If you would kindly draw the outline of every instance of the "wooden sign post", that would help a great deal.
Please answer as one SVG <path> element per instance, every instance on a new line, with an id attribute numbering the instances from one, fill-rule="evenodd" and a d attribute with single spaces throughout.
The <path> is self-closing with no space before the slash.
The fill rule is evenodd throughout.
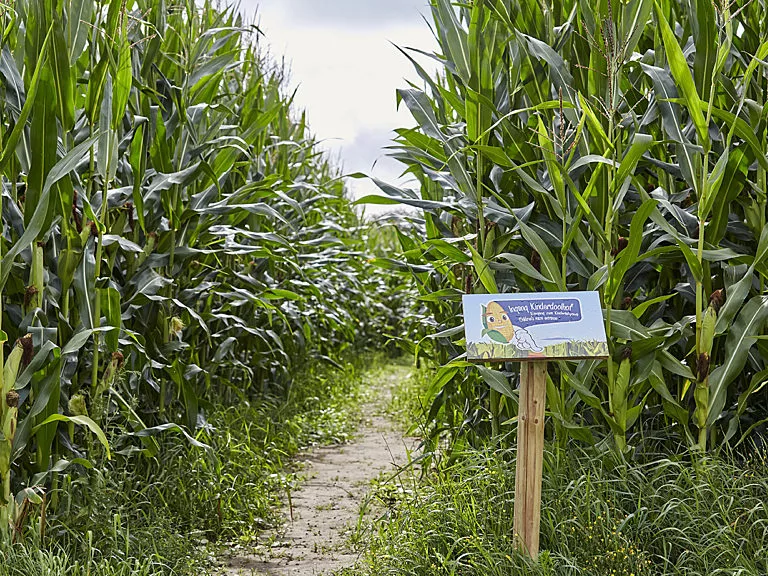
<path id="1" fill-rule="evenodd" d="M 599 297 L 596 292 L 474 295 L 464 296 L 463 301 L 468 360 L 476 363 L 511 361 L 521 362 L 520 377 L 514 517 L 514 544 L 533 558 L 538 556 L 539 546 L 546 396 L 547 361 L 608 358 L 608 348 Z"/>
<path id="2" fill-rule="evenodd" d="M 521 366 L 519 399 L 517 448 L 517 461 L 515 483 L 514 528 L 515 544 L 534 558 L 538 556 L 539 546 L 541 495 L 544 445 L 544 422 L 546 394 L 547 361 L 525 363 Z"/>

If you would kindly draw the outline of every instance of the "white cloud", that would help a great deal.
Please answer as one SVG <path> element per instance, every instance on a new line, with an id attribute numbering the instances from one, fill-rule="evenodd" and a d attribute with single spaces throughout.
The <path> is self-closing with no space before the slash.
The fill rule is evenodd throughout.
<path id="1" fill-rule="evenodd" d="M 382 148 L 390 143 L 394 128 L 415 124 L 406 110 L 396 110 L 396 89 L 407 86 L 405 78 L 420 82 L 411 64 L 393 45 L 418 47 L 429 51 L 434 45 L 434 38 L 419 12 L 429 15 L 427 0 L 263 0 L 259 3 L 258 19 L 272 53 L 277 58 L 285 57 L 290 69 L 293 86 L 298 88 L 295 105 L 307 110 L 310 127 L 326 148 L 340 155 L 346 170 L 370 172 L 375 163 L 374 174 L 381 179 L 396 180 L 403 168 L 396 162 L 385 158 Z M 375 192 L 375 185 L 356 180 L 349 185 L 356 196 Z M 243 9 L 252 15 L 256 11 L 254 0 L 244 0 Z M 375 212 L 382 208 L 371 207 L 368 211 Z"/>
<path id="2" fill-rule="evenodd" d="M 351 24 L 371 28 L 376 28 L 411 22 L 418 17 L 419 12 L 428 9 L 428 0 L 262 0 L 261 5 L 266 8 L 279 4 L 281 10 L 290 15 L 293 22 L 300 24 L 321 25 L 340 27 Z"/>

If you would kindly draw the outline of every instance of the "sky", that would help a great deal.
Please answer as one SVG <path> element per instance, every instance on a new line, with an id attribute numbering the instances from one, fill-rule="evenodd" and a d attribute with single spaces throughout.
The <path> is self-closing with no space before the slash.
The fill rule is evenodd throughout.
<path id="1" fill-rule="evenodd" d="M 436 43 L 424 18 L 429 19 L 429 0 L 240 0 L 243 13 L 255 16 L 275 59 L 284 58 L 290 69 L 292 88 L 298 88 L 296 103 L 299 108 L 306 109 L 311 130 L 329 152 L 341 161 L 345 173 L 363 172 L 391 183 L 397 183 L 404 167 L 388 157 L 382 148 L 390 144 L 394 128 L 414 126 L 414 122 L 405 108 L 397 109 L 396 90 L 407 86 L 406 79 L 417 82 L 418 78 L 410 63 L 392 44 L 434 51 Z M 348 186 L 357 198 L 378 192 L 378 188 L 368 180 L 348 180 Z M 368 205 L 365 209 L 370 216 L 386 211 L 387 207 Z"/>

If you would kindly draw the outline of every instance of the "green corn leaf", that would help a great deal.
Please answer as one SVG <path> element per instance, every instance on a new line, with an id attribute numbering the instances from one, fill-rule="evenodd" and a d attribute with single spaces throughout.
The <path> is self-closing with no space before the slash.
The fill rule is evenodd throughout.
<path id="1" fill-rule="evenodd" d="M 541 259 L 541 267 L 543 275 L 553 279 L 554 283 L 549 286 L 554 286 L 560 291 L 566 291 L 566 287 L 557 263 L 547 245 L 537 233 L 533 229 L 520 219 L 518 217 L 518 222 L 523 236 L 528 244 L 538 253 Z"/>
<path id="2" fill-rule="evenodd" d="M 656 98 L 656 103 L 660 111 L 662 119 L 662 127 L 666 136 L 679 144 L 676 146 L 678 166 L 685 179 L 697 192 L 700 186 L 700 180 L 696 177 L 697 169 L 701 162 L 701 157 L 703 149 L 692 146 L 683 132 L 684 128 L 678 106 L 672 102 L 678 102 L 678 90 L 668 70 L 641 63 L 641 70 L 651 78 Z"/>
<path id="3" fill-rule="evenodd" d="M 631 145 L 624 156 L 619 166 L 614 182 L 614 210 L 618 212 L 623 198 L 623 194 L 620 189 L 626 190 L 629 184 L 630 178 L 634 174 L 638 164 L 643 155 L 654 143 L 653 138 L 646 134 L 635 134 Z"/>
<path id="4" fill-rule="evenodd" d="M 451 259 L 455 262 L 464 263 L 471 261 L 470 257 L 455 246 L 444 240 L 436 239 L 434 240 L 430 240 L 424 244 L 427 246 L 433 247 L 446 257 Z"/>
<path id="5" fill-rule="evenodd" d="M 56 426 L 42 425 L 50 416 L 57 414 L 59 407 L 61 381 L 60 374 L 60 363 L 57 362 L 51 369 L 45 378 L 40 378 L 38 374 L 34 378 L 32 387 L 38 391 L 45 390 L 49 397 L 47 402 L 33 419 L 35 426 L 32 431 L 35 436 L 39 461 L 38 471 L 44 470 L 51 458 L 52 447 L 56 434 Z"/>
<path id="6" fill-rule="evenodd" d="M 100 289 L 101 309 L 105 316 L 107 324 L 106 328 L 113 328 L 106 332 L 104 340 L 110 353 L 118 351 L 118 342 L 122 326 L 121 309 L 121 301 L 120 292 L 113 286 L 104 289 Z"/>
<path id="7" fill-rule="evenodd" d="M 574 92 L 574 80 L 572 75 L 562 56 L 551 47 L 544 42 L 533 36 L 526 35 L 518 30 L 515 33 L 520 40 L 521 46 L 534 58 L 549 65 L 549 76 L 554 86 L 558 92 L 562 90 L 564 100 L 568 102 L 575 102 L 577 99 Z M 565 113 L 576 123 L 576 118 L 569 110 Z"/>
<path id="8" fill-rule="evenodd" d="M 574 374 L 566 373 L 566 380 L 568 384 L 578 395 L 585 404 L 602 413 L 602 403 L 599 397 L 589 388 L 588 383 L 592 382 L 591 374 L 594 372 L 594 364 L 585 376 L 578 373 Z M 588 361 L 587 364 L 592 362 Z"/>
<path id="9" fill-rule="evenodd" d="M 129 435 L 144 439 L 153 438 L 167 431 L 173 431 L 178 432 L 193 446 L 209 451 L 213 449 L 208 445 L 199 441 L 191 435 L 182 427 L 174 423 L 167 423 L 149 428 L 145 428 L 133 433 L 129 433 Z"/>
<path id="10" fill-rule="evenodd" d="M 718 314 L 718 319 L 715 328 L 715 333 L 719 335 L 729 331 L 732 322 L 740 308 L 747 298 L 750 292 L 754 278 L 753 275 L 753 269 L 750 268 L 742 279 L 726 289 L 726 300 L 725 304 Z"/>
<path id="11" fill-rule="evenodd" d="M 96 165 L 102 178 L 110 182 L 116 173 L 118 152 L 117 145 L 117 133 L 112 129 L 113 119 L 112 113 L 113 109 L 113 83 L 111 74 L 107 73 L 104 84 L 99 117 L 99 135 L 96 158 Z"/>
<path id="12" fill-rule="evenodd" d="M 660 350 L 657 354 L 657 358 L 663 368 L 672 374 L 679 376 L 692 382 L 695 378 L 694 374 L 688 366 L 676 358 L 667 350 Z"/>
<path id="13" fill-rule="evenodd" d="M 622 310 L 611 310 L 611 335 L 622 340 L 635 341 L 639 342 L 650 338 L 650 334 L 646 328 L 630 311 Z"/>
<path id="14" fill-rule="evenodd" d="M 688 265 L 695 280 L 701 282 L 703 278 L 703 270 L 701 262 L 698 259 L 691 248 L 680 238 L 676 236 L 675 240 Z"/>
<path id="15" fill-rule="evenodd" d="M 127 36 L 126 26 L 127 27 L 126 19 L 123 19 L 120 35 L 117 39 L 118 44 L 116 68 L 113 73 L 111 124 L 110 129 L 117 130 L 123 119 L 129 99 L 132 86 L 132 56 L 131 43 Z"/>
<path id="16" fill-rule="evenodd" d="M 56 91 L 51 67 L 46 66 L 41 75 L 39 88 L 32 115 L 30 149 L 32 157 L 24 207 L 24 221 L 28 227 L 39 205 L 43 204 L 46 214 L 41 229 L 47 229 L 52 215 L 49 211 L 48 202 L 43 203 L 42 195 L 44 183 L 49 172 L 57 160 L 57 132 L 48 127 L 56 125 Z"/>
<path id="17" fill-rule="evenodd" d="M 653 5 L 653 0 L 632 0 L 621 5 L 622 14 L 621 21 L 621 35 L 625 53 L 627 56 L 631 55 L 637 45 L 639 40 L 643 33 L 650 18 Z"/>
<path id="18" fill-rule="evenodd" d="M 599 136 L 601 140 L 601 145 L 606 146 L 610 149 L 613 149 L 613 144 L 608 137 L 602 125 L 597 116 L 590 106 L 582 93 L 579 93 L 579 105 L 586 117 L 590 134 Z"/>
<path id="19" fill-rule="evenodd" d="M 744 140 L 762 168 L 768 170 L 768 159 L 753 129 L 745 120 L 726 110 L 713 106 L 711 112 L 713 117 L 723 121 L 731 127 L 732 132 Z M 705 102 L 699 102 L 701 110 L 707 110 L 708 106 Z M 678 103 L 684 103 L 684 100 L 672 98 L 669 102 Z"/>
<path id="20" fill-rule="evenodd" d="M 644 313 L 649 309 L 675 296 L 675 294 L 666 295 L 650 299 L 632 308 L 632 312 L 637 319 L 641 318 Z"/>
<path id="21" fill-rule="evenodd" d="M 744 307 L 736 318 L 726 338 L 725 347 L 725 359 L 722 365 L 718 366 L 711 374 L 709 379 L 710 389 L 710 400 L 707 421 L 708 425 L 712 425 L 718 419 L 726 404 L 729 386 L 745 366 L 749 352 L 763 328 L 768 314 L 768 297 L 758 296 L 751 299 Z"/>
<path id="22" fill-rule="evenodd" d="M 75 109 L 73 69 L 71 67 L 70 57 L 61 20 L 55 19 L 53 26 L 53 36 L 51 44 L 52 52 L 50 63 L 56 91 L 55 108 L 64 132 L 68 132 L 74 127 L 75 117 Z"/>
<path id="23" fill-rule="evenodd" d="M 475 249 L 471 244 L 467 243 L 468 248 L 472 255 L 472 259 L 476 273 L 485 290 L 490 294 L 494 294 L 499 292 L 494 273 L 490 266 Z"/>
<path id="24" fill-rule="evenodd" d="M 608 300 L 612 302 L 615 298 L 617 294 L 625 275 L 631 266 L 637 262 L 640 249 L 644 236 L 643 231 L 647 220 L 656 208 L 657 204 L 657 200 L 649 199 L 644 202 L 634 215 L 632 219 L 627 247 L 618 255 L 618 260 L 612 268 L 611 273 L 606 290 Z"/>
<path id="25" fill-rule="evenodd" d="M 692 35 L 696 47 L 693 70 L 696 88 L 699 93 L 708 97 L 712 85 L 718 50 L 717 43 L 719 32 L 716 20 L 715 5 L 709 0 L 693 0 L 691 4 L 692 12 L 690 21 L 692 25 Z"/>
<path id="26" fill-rule="evenodd" d="M 429 98 L 422 92 L 411 88 L 406 90 L 398 90 L 398 96 L 406 105 L 426 135 L 440 141 L 445 142 L 446 138 L 437 120 Z"/>
<path id="27" fill-rule="evenodd" d="M 111 459 L 110 447 L 108 441 L 104 432 L 99 425 L 90 418 L 86 416 L 68 416 L 61 414 L 53 414 L 44 421 L 36 426 L 31 430 L 33 434 L 42 428 L 53 422 L 71 422 L 87 428 L 93 433 L 105 449 L 107 458 Z"/>
<path id="28" fill-rule="evenodd" d="M 82 330 L 73 335 L 71 339 L 67 343 L 61 350 L 60 354 L 63 356 L 77 352 L 81 349 L 94 333 L 99 333 L 110 332 L 114 330 L 114 328 L 110 326 L 98 327 L 100 328 Z"/>
<path id="29" fill-rule="evenodd" d="M 509 398 L 514 398 L 517 396 L 515 392 L 512 388 L 506 376 L 500 372 L 478 365 L 477 369 L 485 382 L 491 387 L 491 389 Z"/>
<path id="30" fill-rule="evenodd" d="M 725 303 L 719 312 L 715 328 L 715 332 L 718 336 L 728 331 L 737 313 L 749 295 L 753 284 L 755 267 L 762 263 L 768 256 L 768 227 L 764 227 L 762 231 L 758 244 L 754 261 L 743 276 L 738 281 L 731 285 L 726 287 L 726 298 Z"/>
<path id="31" fill-rule="evenodd" d="M 728 431 L 725 438 L 729 440 L 735 435 L 739 420 L 744 413 L 747 407 L 747 403 L 751 395 L 755 394 L 762 390 L 768 383 L 768 368 L 757 373 L 751 378 L 750 383 L 747 389 L 739 395 L 737 409 L 729 425 Z"/>
<path id="32" fill-rule="evenodd" d="M 662 399 L 665 413 L 673 418 L 682 425 L 687 425 L 689 418 L 689 412 L 679 404 L 669 390 L 664 375 L 661 364 L 657 360 L 653 365 L 649 380 L 653 389 Z"/>
<path id="33" fill-rule="evenodd" d="M 713 106 L 711 110 L 714 117 L 726 122 L 736 134 L 746 142 L 753 153 L 756 159 L 762 168 L 768 170 L 768 158 L 766 158 L 765 148 L 761 144 L 755 134 L 754 128 L 741 118 L 730 112 Z M 704 109 L 705 104 L 701 102 L 702 109 Z"/>
<path id="34" fill-rule="evenodd" d="M 700 219 L 704 220 L 708 217 L 709 213 L 719 194 L 724 179 L 729 158 L 729 154 L 727 149 L 718 159 L 707 179 L 707 195 L 700 200 L 699 211 L 699 215 Z"/>
<path id="35" fill-rule="evenodd" d="M 587 288 L 589 291 L 593 291 L 597 290 L 601 287 L 607 282 L 609 278 L 608 269 L 608 265 L 604 265 L 599 268 L 592 274 L 588 280 Z"/>
<path id="36" fill-rule="evenodd" d="M 180 383 L 182 391 L 182 396 L 184 401 L 187 423 L 188 428 L 193 431 L 197 428 L 197 423 L 199 411 L 199 398 L 196 390 L 192 382 L 187 378 L 183 378 Z"/>
<path id="37" fill-rule="evenodd" d="M 26 128 L 26 123 L 34 107 L 39 86 L 43 70 L 46 70 L 46 55 L 52 32 L 52 27 L 46 36 L 41 53 L 42 57 L 38 59 L 28 88 L 22 109 L 11 133 L 3 143 L 3 150 L 0 159 L 0 171 L 4 171 L 11 159 L 16 154 L 16 147 Z"/>
<path id="38" fill-rule="evenodd" d="M 505 260 L 512 267 L 527 277 L 539 280 L 545 283 L 553 284 L 554 283 L 552 279 L 545 276 L 535 269 L 528 259 L 519 254 L 505 253 L 501 253 L 496 258 Z"/>
<path id="39" fill-rule="evenodd" d="M 441 35 L 443 35 L 444 43 L 447 49 L 447 55 L 455 66 L 458 73 L 466 85 L 469 84 L 472 71 L 472 65 L 470 61 L 470 55 L 468 43 L 468 36 L 466 32 L 462 27 L 457 17 L 450 0 L 437 0 L 434 4 L 436 15 L 440 23 L 439 30 Z"/>
<path id="40" fill-rule="evenodd" d="M 446 329 L 434 334 L 430 334 L 425 337 L 424 340 L 428 339 L 447 338 L 463 333 L 464 329 L 463 323 L 462 325 Z"/>
<path id="41" fill-rule="evenodd" d="M 538 139 L 539 145 L 543 152 L 545 161 L 550 179 L 562 211 L 566 208 L 565 190 L 562 173 L 564 170 L 557 159 L 554 148 L 554 143 L 547 130 L 541 118 L 539 118 L 538 127 Z"/>
<path id="42" fill-rule="evenodd" d="M 675 81 L 683 96 L 686 106 L 695 126 L 701 145 L 709 142 L 708 128 L 702 110 L 702 103 L 686 60 L 677 40 L 668 23 L 660 6 L 656 3 L 656 14 L 666 53 L 666 57 Z"/>
<path id="43" fill-rule="evenodd" d="M 459 368 L 452 365 L 448 365 L 439 368 L 436 372 L 433 378 L 432 378 L 425 394 L 426 398 L 432 398 L 437 394 L 458 374 Z"/>
<path id="44" fill-rule="evenodd" d="M 728 161 L 723 177 L 718 185 L 716 190 L 708 199 L 708 208 L 711 214 L 709 222 L 706 228 L 706 237 L 709 242 L 715 245 L 719 244 L 726 232 L 732 205 L 744 188 L 747 172 L 746 157 L 741 148 L 737 148 L 727 153 Z"/>
<path id="45" fill-rule="evenodd" d="M 86 46 L 94 5 L 91 0 L 64 0 L 64 10 L 66 14 L 66 41 L 69 52 L 69 61 L 70 65 L 74 65 L 82 54 Z"/>
<path id="46" fill-rule="evenodd" d="M 569 249 L 571 244 L 579 233 L 579 229 L 578 222 L 582 216 L 586 217 L 591 231 L 598 239 L 605 248 L 609 243 L 601 224 L 589 205 L 587 199 L 592 196 L 597 184 L 602 178 L 602 171 L 601 166 L 599 166 L 593 173 L 590 183 L 585 191 L 584 195 L 580 194 L 575 184 L 567 174 L 562 174 L 568 183 L 571 191 L 579 206 L 579 208 L 572 224 L 569 229 L 561 251 L 563 253 Z"/>
<path id="47" fill-rule="evenodd" d="M 67 175 L 83 159 L 98 137 L 94 137 L 73 148 L 67 155 L 56 163 L 48 173 L 41 195 L 36 208 L 21 238 L 9 249 L 0 262 L 0 290 L 5 286 L 12 267 L 13 261 L 20 252 L 30 246 L 43 230 L 47 219 L 51 188 L 62 178 Z"/>

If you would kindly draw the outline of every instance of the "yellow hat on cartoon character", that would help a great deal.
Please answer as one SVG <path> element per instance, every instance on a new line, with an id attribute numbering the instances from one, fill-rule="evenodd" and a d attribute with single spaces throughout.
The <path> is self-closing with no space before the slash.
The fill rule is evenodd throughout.
<path id="1" fill-rule="evenodd" d="M 490 301 L 485 308 L 485 314 L 484 323 L 488 331 L 495 331 L 502 335 L 508 343 L 513 339 L 515 332 L 512 322 L 507 313 L 496 301 Z"/>

